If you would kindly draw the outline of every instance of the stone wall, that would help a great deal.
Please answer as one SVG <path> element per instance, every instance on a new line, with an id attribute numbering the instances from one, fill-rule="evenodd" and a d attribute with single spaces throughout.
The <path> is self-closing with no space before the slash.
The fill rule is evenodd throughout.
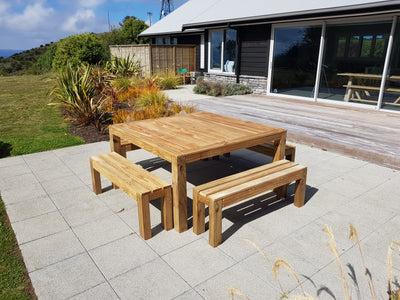
<path id="1" fill-rule="evenodd" d="M 252 88 L 254 94 L 266 94 L 267 90 L 267 77 L 257 76 L 239 75 L 239 83 L 242 84 L 247 85 Z M 214 73 L 204 73 L 204 79 L 207 81 L 215 82 L 232 83 L 236 83 L 236 75 L 232 74 Z"/>

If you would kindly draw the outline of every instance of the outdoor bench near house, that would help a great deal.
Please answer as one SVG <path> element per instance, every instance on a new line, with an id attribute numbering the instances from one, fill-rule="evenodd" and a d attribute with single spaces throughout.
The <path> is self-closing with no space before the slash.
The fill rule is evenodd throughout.
<path id="1" fill-rule="evenodd" d="M 158 177 L 120 155 L 114 152 L 90 157 L 90 162 L 92 178 L 93 190 L 96 195 L 102 193 L 100 173 L 107 178 L 116 186 L 117 186 L 138 202 L 138 208 L 140 235 L 145 240 L 151 238 L 150 208 L 148 203 L 152 200 L 161 198 L 161 216 L 163 228 L 168 231 L 173 228 L 172 209 L 172 198 L 171 185 Z"/>
<path id="2" fill-rule="evenodd" d="M 287 160 L 280 160 L 275 162 L 248 170 L 243 172 L 222 178 L 193 188 L 193 230 L 195 234 L 202 234 L 205 230 L 205 205 L 209 205 L 209 243 L 213 248 L 222 243 L 222 209 L 238 202 L 260 194 L 273 189 L 284 186 L 296 180 L 294 203 L 295 206 L 300 207 L 304 205 L 306 182 L 307 167 L 298 164 Z M 283 192 L 277 188 L 278 193 L 277 197 L 281 200 Z"/>

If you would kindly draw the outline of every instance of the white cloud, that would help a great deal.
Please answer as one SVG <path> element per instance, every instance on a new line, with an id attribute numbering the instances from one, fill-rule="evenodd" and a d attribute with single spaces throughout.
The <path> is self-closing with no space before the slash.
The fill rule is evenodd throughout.
<path id="1" fill-rule="evenodd" d="M 24 31 L 25 30 L 31 30 L 42 26 L 46 21 L 46 19 L 54 13 L 54 9 L 44 6 L 42 0 L 37 2 L 26 6 L 22 13 L 10 13 L 5 16 L 1 16 L 0 19 L 5 26 L 14 30 Z"/>
<path id="2" fill-rule="evenodd" d="M 90 31 L 93 29 L 96 18 L 94 11 L 90 9 L 81 9 L 67 19 L 62 26 L 62 30 L 66 32 L 81 32 Z"/>

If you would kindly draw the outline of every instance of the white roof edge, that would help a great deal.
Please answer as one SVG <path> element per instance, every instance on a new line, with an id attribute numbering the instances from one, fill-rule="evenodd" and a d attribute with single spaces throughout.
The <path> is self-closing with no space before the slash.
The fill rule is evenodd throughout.
<path id="1" fill-rule="evenodd" d="M 299 11 L 287 12 L 272 14 L 267 14 L 255 16 L 248 16 L 241 18 L 221 19 L 217 20 L 213 20 L 201 22 L 193 22 L 182 24 L 183 31 L 190 30 L 196 27 L 208 26 L 211 25 L 223 23 L 248 21 L 251 20 L 256 20 L 277 18 L 309 14 L 312 14 L 324 12 L 324 13 L 329 12 L 343 11 L 345 9 L 350 9 L 352 10 L 357 9 L 361 9 L 379 7 L 384 7 L 390 5 L 400 5 L 400 0 L 387 0 L 385 1 L 348 5 L 344 5 L 335 7 L 319 9 L 315 9 Z"/>

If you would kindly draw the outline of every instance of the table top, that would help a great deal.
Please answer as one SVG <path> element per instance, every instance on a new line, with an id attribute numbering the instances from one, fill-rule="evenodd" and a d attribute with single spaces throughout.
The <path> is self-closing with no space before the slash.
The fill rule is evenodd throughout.
<path id="1" fill-rule="evenodd" d="M 378 80 L 382 79 L 382 75 L 378 74 L 374 74 L 358 73 L 339 73 L 336 75 L 342 76 L 346 76 L 359 78 L 364 79 L 374 79 Z M 396 81 L 400 81 L 400 76 L 393 75 L 391 76 L 387 76 L 387 80 Z"/>
<path id="2" fill-rule="evenodd" d="M 186 114 L 156 119 L 152 119 L 112 125 L 110 127 L 110 133 L 128 141 L 133 144 L 169 161 L 180 157 L 186 162 L 194 161 L 233 151 L 250 147 L 275 140 L 280 139 L 284 133 L 286 139 L 286 130 L 248 121 L 225 116 L 208 112 L 195 112 L 197 113 Z"/>

